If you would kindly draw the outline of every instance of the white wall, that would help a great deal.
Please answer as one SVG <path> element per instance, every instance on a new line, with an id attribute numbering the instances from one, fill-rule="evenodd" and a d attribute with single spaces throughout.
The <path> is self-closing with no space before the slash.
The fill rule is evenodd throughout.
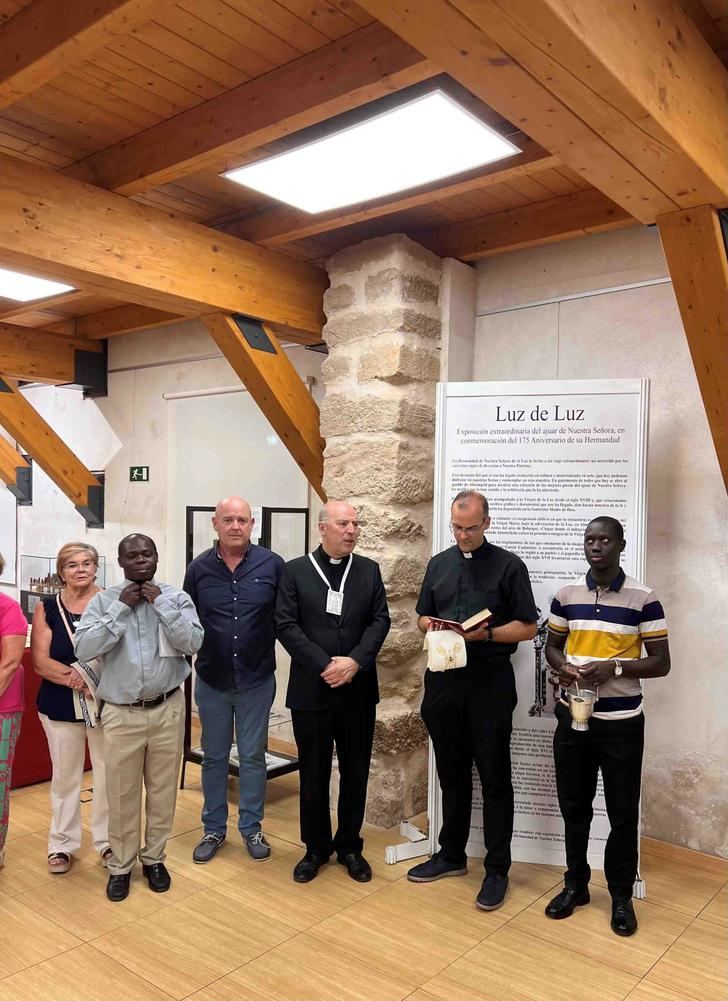
<path id="1" fill-rule="evenodd" d="M 476 325 L 473 376 L 474 380 L 649 377 L 651 388 L 648 482 L 647 582 L 657 591 L 667 610 L 673 667 L 669 676 L 646 684 L 647 745 L 644 774 L 643 827 L 646 835 L 728 857 L 728 806 L 724 789 L 728 760 L 728 689 L 723 681 L 728 660 L 728 632 L 724 623 L 728 594 L 724 540 L 728 532 L 728 504 L 688 348 L 656 230 L 637 228 L 570 241 L 481 261 L 477 266 Z M 646 282 L 638 287 L 568 299 L 562 297 Z"/>
<path id="2" fill-rule="evenodd" d="M 214 504 L 223 482 L 245 495 L 252 486 L 258 504 L 278 505 L 288 496 L 305 507 L 308 494 L 305 479 L 275 437 L 271 427 L 248 398 L 236 395 L 201 398 L 198 412 L 222 417 L 219 439 L 214 441 L 209 425 L 190 445 L 190 464 L 187 477 L 180 475 L 173 411 L 181 404 L 163 399 L 163 394 L 240 385 L 238 378 L 200 323 L 194 322 L 112 339 L 109 344 L 109 390 L 108 397 L 85 401 L 79 391 L 45 386 L 24 391 L 29 400 L 89 468 L 106 471 L 105 528 L 89 529 L 68 498 L 35 466 L 33 506 L 18 508 L 18 554 L 54 555 L 63 541 L 87 539 L 108 559 L 108 584 L 121 580 L 116 558 L 118 539 L 135 530 L 151 535 L 157 542 L 160 554 L 159 577 L 180 585 L 184 551 L 184 526 L 178 516 L 185 503 Z M 288 353 L 301 375 L 318 378 L 322 356 L 295 346 Z M 286 468 L 286 478 L 276 478 L 276 490 L 268 494 L 261 489 L 260 472 L 273 457 Z M 129 466 L 149 465 L 150 483 L 129 482 Z M 240 426 L 239 417 L 247 411 L 251 426 Z M 200 469 L 205 452 L 210 456 L 205 469 Z M 13 595 L 16 589 L 3 585 L 3 590 Z M 171 525 L 170 509 L 177 515 Z"/>

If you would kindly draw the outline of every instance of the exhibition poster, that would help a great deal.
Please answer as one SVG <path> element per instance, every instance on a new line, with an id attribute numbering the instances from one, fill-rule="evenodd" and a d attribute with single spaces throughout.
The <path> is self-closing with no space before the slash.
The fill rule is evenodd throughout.
<path id="1" fill-rule="evenodd" d="M 561 586 L 585 574 L 587 567 L 583 553 L 583 529 L 597 515 L 609 515 L 623 522 L 627 542 L 622 565 L 627 574 L 644 580 L 648 380 L 587 381 L 488 382 L 439 384 L 438 393 L 433 554 L 455 543 L 449 528 L 451 499 L 462 489 L 475 489 L 489 498 L 491 521 L 487 541 L 516 553 L 527 565 L 540 615 L 538 636 L 532 643 L 521 643 L 513 659 L 519 701 L 513 717 L 512 755 L 515 795 L 514 860 L 563 865 L 563 827 L 556 795 L 552 750 L 554 700 L 544 654 L 546 622 L 552 597 Z M 589 857 L 590 865 L 602 869 L 605 842 L 609 829 L 600 781 L 594 811 Z M 483 857 L 482 798 L 476 772 L 468 855 Z M 439 786 L 431 780 L 429 810 L 432 851 L 436 850 L 440 818 Z M 436 766 L 430 752 L 431 776 Z"/>

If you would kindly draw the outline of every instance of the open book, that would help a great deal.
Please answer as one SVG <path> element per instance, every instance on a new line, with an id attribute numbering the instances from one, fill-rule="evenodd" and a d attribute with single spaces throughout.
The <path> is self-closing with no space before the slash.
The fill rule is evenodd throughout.
<path id="1" fill-rule="evenodd" d="M 484 609 L 479 612 L 471 616 L 462 623 L 452 620 L 435 617 L 430 617 L 433 630 L 437 630 L 450 629 L 466 637 L 468 632 L 485 623 L 492 617 L 493 613 L 488 609 Z"/>

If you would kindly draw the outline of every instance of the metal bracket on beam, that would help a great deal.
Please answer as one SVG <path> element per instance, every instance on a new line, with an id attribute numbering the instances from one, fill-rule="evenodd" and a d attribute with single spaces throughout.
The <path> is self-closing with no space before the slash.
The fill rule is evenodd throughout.
<path id="1" fill-rule="evenodd" d="M 231 314 L 233 320 L 248 344 L 252 349 L 274 354 L 277 353 L 275 347 L 271 341 L 263 327 L 261 321 L 242 314 Z"/>
<path id="2" fill-rule="evenodd" d="M 103 341 L 104 352 L 92 352 L 77 348 L 74 353 L 74 384 L 82 388 L 86 397 L 102 397 L 108 395 L 108 382 L 107 378 L 108 362 L 108 341 Z"/>
<path id="3" fill-rule="evenodd" d="M 15 484 L 7 484 L 7 488 L 16 498 L 19 503 L 24 505 L 28 505 L 32 504 L 32 471 L 31 466 L 18 466 L 16 469 L 16 480 Z"/>
<path id="4" fill-rule="evenodd" d="M 105 494 L 104 485 L 92 485 L 88 487 L 87 502 L 87 506 L 77 505 L 74 507 L 84 518 L 89 527 L 100 528 L 104 528 L 104 504 Z"/>

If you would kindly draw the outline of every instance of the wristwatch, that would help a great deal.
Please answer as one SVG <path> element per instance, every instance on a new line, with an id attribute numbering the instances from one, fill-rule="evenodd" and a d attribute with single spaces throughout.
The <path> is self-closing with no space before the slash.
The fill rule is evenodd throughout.
<path id="1" fill-rule="evenodd" d="M 613 657 L 614 667 L 614 676 L 618 677 L 622 676 L 623 672 L 623 666 L 621 660 Z"/>
<path id="2" fill-rule="evenodd" d="M 487 628 L 486 639 L 487 642 L 492 642 L 493 640 L 493 627 L 489 625 Z"/>

